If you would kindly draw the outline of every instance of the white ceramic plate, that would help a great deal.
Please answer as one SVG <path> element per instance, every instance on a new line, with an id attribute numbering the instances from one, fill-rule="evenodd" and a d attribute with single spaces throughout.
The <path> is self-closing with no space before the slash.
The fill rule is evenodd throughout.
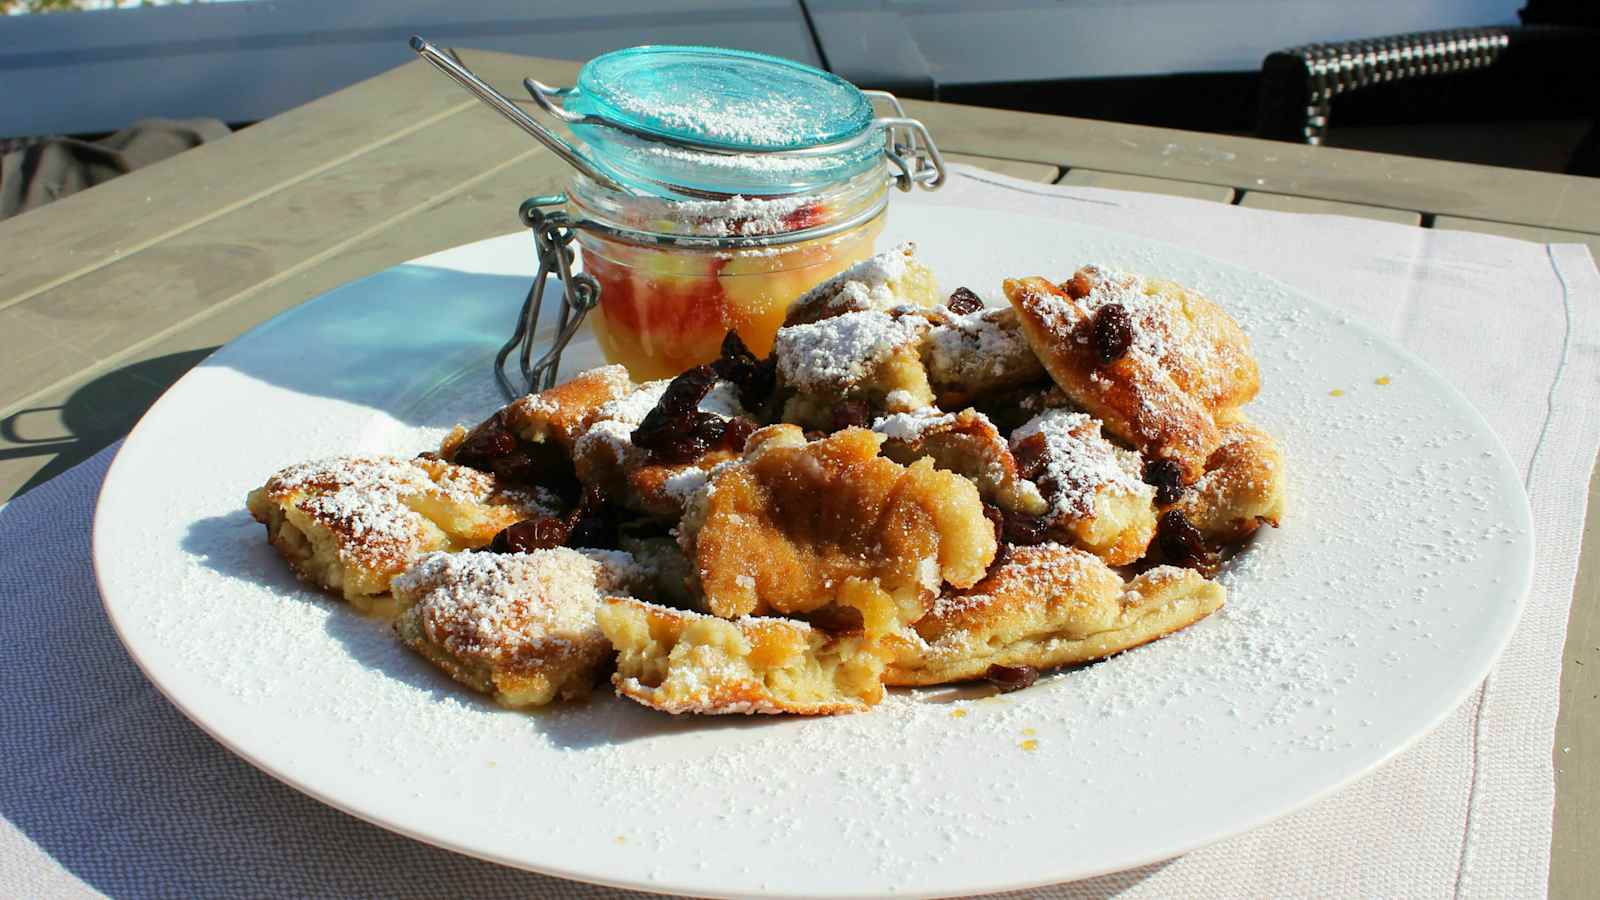
<path id="1" fill-rule="evenodd" d="M 1264 386 L 1250 413 L 1281 439 L 1290 462 L 1288 519 L 1233 560 L 1227 607 L 1187 632 L 1002 698 L 946 689 L 896 693 L 872 713 L 827 719 L 672 718 L 611 697 L 531 715 L 505 711 L 458 687 L 394 642 L 386 627 L 295 583 L 242 508 L 246 492 L 283 464 L 324 455 L 428 449 L 449 424 L 476 421 L 498 405 L 487 363 L 513 317 L 532 267 L 530 239 L 516 235 L 450 250 L 342 287 L 239 338 L 181 380 L 135 428 L 109 471 L 95 520 L 94 559 L 108 612 L 136 661 L 176 705 L 225 745 L 278 778 L 332 805 L 409 836 L 492 860 L 585 881 L 707 895 L 949 894 L 1016 888 L 1099 874 L 1169 857 L 1286 814 L 1360 776 L 1428 731 L 1480 681 L 1513 630 L 1532 572 L 1531 518 L 1516 472 L 1489 427 L 1453 389 L 1417 359 L 1337 312 L 1259 275 L 1141 238 L 1011 215 L 930 206 L 892 223 L 885 240 L 916 238 L 947 289 L 966 283 L 995 300 L 1003 274 L 1068 272 L 1087 259 L 1177 278 L 1217 297 L 1252 334 Z M 595 360 L 591 342 L 569 355 L 568 373 Z"/>

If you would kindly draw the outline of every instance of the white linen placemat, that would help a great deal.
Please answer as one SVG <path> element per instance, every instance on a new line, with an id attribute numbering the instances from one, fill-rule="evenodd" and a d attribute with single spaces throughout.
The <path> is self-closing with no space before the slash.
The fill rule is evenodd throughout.
<path id="1" fill-rule="evenodd" d="M 1279 278 L 1381 329 L 1438 368 L 1487 416 L 1524 473 L 1535 519 L 1538 571 L 1522 621 L 1506 653 L 1481 689 L 1430 735 L 1365 779 L 1297 814 L 1177 859 L 1120 874 L 1026 892 L 1035 897 L 1431 896 L 1528 897 L 1546 893 L 1554 793 L 1552 751 L 1561 658 L 1590 474 L 1600 440 L 1600 274 L 1582 245 L 1546 245 L 1336 217 L 1283 214 L 1178 198 L 1094 189 L 1043 186 L 960 166 L 939 194 L 896 197 L 896 215 L 919 203 L 976 206 L 1070 219 L 1178 244 Z M 89 564 L 89 521 L 113 447 L 0 509 L 0 819 L 0 896 L 355 896 L 598 897 L 624 893 L 503 868 L 417 843 L 339 813 L 270 779 L 217 745 L 168 704 L 129 661 L 102 611 Z"/>

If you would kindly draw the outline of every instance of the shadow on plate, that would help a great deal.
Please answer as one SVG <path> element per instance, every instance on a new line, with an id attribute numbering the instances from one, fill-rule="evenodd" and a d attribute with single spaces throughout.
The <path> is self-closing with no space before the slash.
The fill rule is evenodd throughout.
<path id="1" fill-rule="evenodd" d="M 417 402 L 446 384 L 474 405 L 468 418 L 481 418 L 504 402 L 496 389 L 491 369 L 494 353 L 508 339 L 532 278 L 468 273 L 407 263 L 344 285 L 266 323 L 241 344 L 227 347 L 204 364 L 229 368 L 255 379 L 310 396 L 323 397 L 381 411 L 407 425 L 422 427 L 450 426 L 456 419 L 435 420 L 447 401 Z M 559 283 L 547 287 L 542 320 L 551 323 L 559 303 Z"/>
<path id="2" fill-rule="evenodd" d="M 265 539 L 264 529 L 243 509 L 228 514 L 201 519 L 190 525 L 183 540 L 183 549 L 217 574 L 268 588 L 282 602 L 324 604 L 331 609 L 323 627 L 360 665 L 397 680 L 427 697 L 428 702 L 462 704 L 486 714 L 521 717 L 557 746 L 569 749 L 585 749 L 686 732 L 774 727 L 783 717 L 755 716 L 692 717 L 667 715 L 613 696 L 603 680 L 588 701 L 557 703 L 538 711 L 515 711 L 498 706 L 492 700 L 457 683 L 399 642 L 386 618 L 364 615 L 332 595 L 315 590 L 298 581 Z"/>

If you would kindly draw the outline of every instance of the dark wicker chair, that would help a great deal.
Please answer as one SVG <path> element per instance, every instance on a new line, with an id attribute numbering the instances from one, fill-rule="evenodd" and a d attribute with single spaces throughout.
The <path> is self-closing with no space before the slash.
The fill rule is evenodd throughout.
<path id="1" fill-rule="evenodd" d="M 1416 91 L 1415 81 L 1451 79 L 1471 96 L 1452 98 L 1458 113 L 1465 100 L 1484 108 L 1475 112 L 1494 118 L 1515 119 L 1534 107 L 1547 116 L 1554 101 L 1573 119 L 1594 119 L 1600 111 L 1600 31 L 1579 12 L 1577 25 L 1542 24 L 1562 17 L 1545 15 L 1535 3 L 1522 13 L 1527 25 L 1437 31 L 1296 47 L 1270 54 L 1263 63 L 1256 134 L 1266 138 L 1310 144 L 1322 144 L 1329 128 L 1335 98 L 1359 93 L 1364 101 L 1406 90 Z M 1573 174 L 1600 175 L 1595 130 L 1592 126 L 1567 167 Z M 1451 93 L 1435 91 L 1405 108 L 1412 121 L 1429 121 L 1435 101 Z"/>

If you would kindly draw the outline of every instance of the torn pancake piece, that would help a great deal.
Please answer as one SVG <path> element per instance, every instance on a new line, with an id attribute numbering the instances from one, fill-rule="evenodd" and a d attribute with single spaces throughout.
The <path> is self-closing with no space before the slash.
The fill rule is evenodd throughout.
<path id="1" fill-rule="evenodd" d="M 1142 461 L 1136 452 L 1116 446 L 1102 436 L 1100 423 L 1086 414 L 1053 408 L 1033 418 L 1011 433 L 1011 448 L 1021 474 L 1036 485 L 1048 508 L 1041 516 L 1047 537 L 1088 550 L 1112 565 L 1125 565 L 1142 557 L 1156 532 L 1155 489 L 1142 480 Z"/>
<path id="2" fill-rule="evenodd" d="M 1008 557 L 977 585 L 942 595 L 928 614 L 892 643 L 896 654 L 884 675 L 886 685 L 931 685 L 982 677 L 990 666 L 1052 668 L 1100 659 L 1157 639 L 1195 623 L 1223 605 L 1224 589 L 1191 570 L 1165 566 L 1150 569 L 1127 582 L 1095 555 L 1054 543 L 1010 548 Z"/>
<path id="3" fill-rule="evenodd" d="M 781 618 L 745 617 L 729 620 L 626 598 L 607 597 L 597 614 L 598 625 L 618 653 L 613 681 L 618 693 L 649 707 L 674 714 L 776 714 L 825 715 L 861 711 L 881 701 L 883 658 L 861 633 L 831 636 L 805 623 Z"/>
<path id="4" fill-rule="evenodd" d="M 1208 460 L 1205 474 L 1188 489 L 1174 505 L 1208 542 L 1228 544 L 1244 540 L 1262 524 L 1277 526 L 1283 514 L 1286 472 L 1282 452 L 1270 434 L 1249 420 L 1241 417 L 1221 428 L 1222 442 Z"/>
<path id="5" fill-rule="evenodd" d="M 428 552 L 472 549 L 487 546 L 499 531 L 519 521 L 556 512 L 557 499 L 542 490 L 505 487 L 491 475 L 436 459 L 354 455 L 286 466 L 249 494 L 246 504 L 252 516 L 267 527 L 269 540 L 301 579 L 339 594 L 358 608 L 375 612 L 385 606 L 378 598 L 390 589 L 390 580 Z"/>
<path id="6" fill-rule="evenodd" d="M 992 523 L 986 518 L 976 486 L 962 476 L 936 469 L 927 458 L 906 467 L 878 455 L 883 436 L 858 427 L 807 443 L 795 426 L 774 426 L 751 435 L 743 459 L 721 466 L 691 502 L 679 529 L 680 542 L 694 565 L 707 611 L 728 619 L 748 615 L 809 613 L 837 603 L 847 579 L 857 578 L 876 583 L 900 605 L 905 622 L 918 618 L 945 584 L 968 587 L 982 577 L 998 548 Z"/>
<path id="7" fill-rule="evenodd" d="M 873 424 L 873 432 L 885 435 L 882 455 L 907 466 L 924 457 L 931 459 L 938 468 L 965 476 L 977 486 L 983 499 L 1004 509 L 1035 516 L 1044 515 L 1048 506 L 1035 484 L 1019 476 L 1017 463 L 1005 439 L 985 415 L 972 409 L 947 414 L 934 406 L 882 417 Z"/>
<path id="8" fill-rule="evenodd" d="M 936 279 L 930 270 L 915 258 L 915 243 L 906 242 L 853 265 L 808 291 L 792 304 L 786 314 L 784 326 L 809 324 L 846 313 L 866 311 L 888 312 L 900 308 L 932 308 L 939 302 Z"/>
<path id="9" fill-rule="evenodd" d="M 538 707 L 557 699 L 584 697 L 611 657 L 611 645 L 594 621 L 602 596 L 648 590 L 649 574 L 628 554 L 620 551 L 578 550 L 561 547 L 524 553 L 434 553 L 393 581 L 394 595 L 402 611 L 394 626 L 402 642 L 460 682 L 510 708 Z"/>
<path id="10" fill-rule="evenodd" d="M 1233 319 L 1213 302 L 1173 282 L 1085 266 L 1060 286 L 1038 277 L 1007 279 L 1002 286 L 1036 355 L 1053 379 L 1076 404 L 1103 421 L 1108 432 L 1132 444 L 1148 459 L 1171 459 L 1181 467 L 1187 484 L 1201 476 L 1206 459 L 1220 441 L 1216 423 L 1256 395 L 1260 376 L 1246 336 Z"/>

